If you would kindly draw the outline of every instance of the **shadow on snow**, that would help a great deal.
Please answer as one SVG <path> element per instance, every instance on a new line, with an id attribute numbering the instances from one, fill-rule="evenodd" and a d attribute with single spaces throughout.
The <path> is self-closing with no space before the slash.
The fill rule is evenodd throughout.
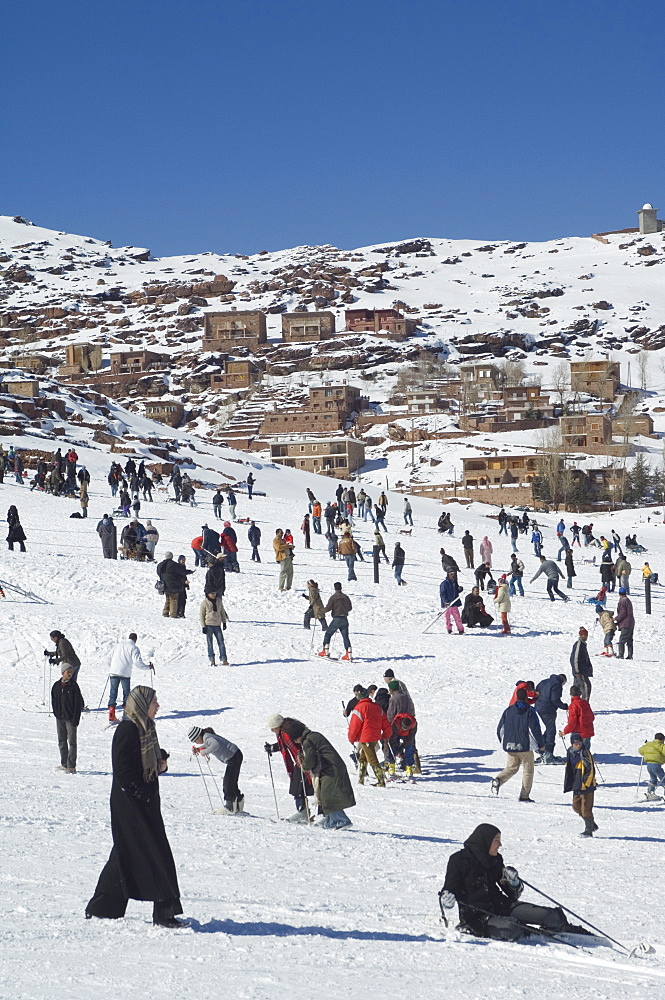
<path id="1" fill-rule="evenodd" d="M 190 920 L 190 927 L 195 931 L 201 933 L 219 933 L 240 936 L 275 936 L 279 937 L 294 936 L 320 936 L 333 939 L 387 942 L 431 942 L 442 943 L 442 939 L 432 937 L 426 934 L 416 935 L 384 931 L 364 931 L 359 929 L 339 930 L 321 926 L 304 926 L 300 927 L 276 922 L 256 922 L 240 923 L 233 920 L 219 920 L 213 919 L 204 924 L 194 920 Z"/>

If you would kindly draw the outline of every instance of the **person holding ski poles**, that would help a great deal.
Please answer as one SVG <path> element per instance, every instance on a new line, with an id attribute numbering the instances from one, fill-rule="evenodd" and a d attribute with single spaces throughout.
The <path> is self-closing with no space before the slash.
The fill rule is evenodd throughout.
<path id="1" fill-rule="evenodd" d="M 459 596 L 463 589 L 458 584 L 455 571 L 451 568 L 447 574 L 446 579 L 440 584 L 440 594 L 441 606 L 444 611 L 444 615 L 446 627 L 448 634 L 452 634 L 452 621 L 454 621 L 459 634 L 464 634 L 464 629 L 461 619 L 459 608 L 461 603 Z"/>
<path id="2" fill-rule="evenodd" d="M 281 753 L 289 780 L 289 794 L 293 796 L 297 812 L 292 816 L 287 818 L 288 822 L 307 823 L 309 808 L 306 802 L 306 796 L 313 795 L 313 788 L 309 772 L 303 773 L 298 762 L 299 747 L 283 728 L 284 724 L 293 720 L 283 718 L 278 712 L 267 718 L 267 725 L 276 738 L 276 743 L 265 742 L 264 749 L 269 756 L 277 752 Z"/>

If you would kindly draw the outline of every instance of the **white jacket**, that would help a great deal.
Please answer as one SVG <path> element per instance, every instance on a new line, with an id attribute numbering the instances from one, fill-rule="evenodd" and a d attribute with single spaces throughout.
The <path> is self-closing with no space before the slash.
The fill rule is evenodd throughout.
<path id="1" fill-rule="evenodd" d="M 110 674 L 122 677 L 131 677 L 132 667 L 137 667 L 141 669 L 149 670 L 150 666 L 142 661 L 140 651 L 133 640 L 127 639 L 119 642 L 114 649 L 111 657 Z"/>

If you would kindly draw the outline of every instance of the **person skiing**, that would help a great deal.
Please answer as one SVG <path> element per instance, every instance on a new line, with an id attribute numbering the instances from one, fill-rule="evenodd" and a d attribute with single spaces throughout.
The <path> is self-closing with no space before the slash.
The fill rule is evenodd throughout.
<path id="1" fill-rule="evenodd" d="M 581 697 L 581 689 L 576 685 L 572 685 L 570 689 L 570 700 L 567 723 L 564 729 L 559 731 L 559 736 L 576 733 L 581 735 L 585 749 L 590 750 L 591 740 L 595 733 L 593 724 L 595 716 L 587 700 Z"/>
<path id="2" fill-rule="evenodd" d="M 495 592 L 493 600 L 498 614 L 500 614 L 503 627 L 502 634 L 506 635 L 511 633 L 510 625 L 508 619 L 508 614 L 511 609 L 511 603 L 509 593 L 509 588 L 505 573 L 499 578 L 499 582 Z"/>
<path id="3" fill-rule="evenodd" d="M 563 574 L 555 561 L 547 559 L 541 555 L 540 560 L 541 565 L 530 581 L 532 584 L 543 572 L 547 580 L 547 591 L 550 601 L 555 601 L 553 594 L 554 592 L 565 602 L 569 602 L 569 597 L 563 594 L 558 587 L 558 578 L 563 578 Z"/>
<path id="4" fill-rule="evenodd" d="M 399 542 L 395 543 L 392 566 L 394 570 L 394 575 L 397 582 L 398 586 L 406 585 L 406 581 L 402 581 L 402 574 L 405 561 L 405 552 Z"/>
<path id="5" fill-rule="evenodd" d="M 131 674 L 134 667 L 154 672 L 153 662 L 144 663 L 137 645 L 137 634 L 132 632 L 126 640 L 122 640 L 116 644 L 111 654 L 109 680 L 108 719 L 110 723 L 116 722 L 116 715 L 117 697 L 119 686 L 122 685 L 123 697 L 122 707 L 124 711 L 130 691 Z"/>
<path id="6" fill-rule="evenodd" d="M 213 507 L 213 511 L 215 518 L 220 519 L 222 518 L 222 514 L 221 510 L 224 500 L 221 490 L 221 488 L 217 488 L 212 501 Z"/>
<path id="7" fill-rule="evenodd" d="M 339 630 L 343 639 L 345 652 L 339 659 L 351 661 L 352 657 L 352 650 L 349 637 L 348 616 L 353 606 L 348 596 L 343 593 L 341 582 L 334 582 L 334 591 L 324 609 L 324 613 L 330 612 L 332 616 L 331 621 L 326 630 L 323 639 L 323 649 L 318 655 L 322 657 L 328 657 L 330 640 L 335 633 Z"/>
<path id="8" fill-rule="evenodd" d="M 340 829 L 352 824 L 344 810 L 355 805 L 355 798 L 345 762 L 327 739 L 320 733 L 312 731 L 297 719 L 283 719 L 282 730 L 301 748 L 297 760 L 302 770 L 313 774 L 314 793 L 320 810 L 324 817 L 321 826 L 326 829 Z"/>
<path id="9" fill-rule="evenodd" d="M 547 907 L 519 901 L 524 885 L 515 867 L 505 865 L 499 850 L 502 846 L 500 829 L 491 824 L 479 824 L 465 842 L 462 849 L 449 857 L 444 885 L 439 894 L 442 910 L 452 911 L 457 902 L 459 911 L 460 928 L 467 933 L 502 941 L 517 941 L 538 932 L 535 928 L 541 927 L 551 933 L 588 933 L 569 923 L 561 907 Z"/>
<path id="10" fill-rule="evenodd" d="M 539 695 L 535 708 L 544 726 L 544 745 L 543 760 L 538 762 L 549 763 L 563 763 L 562 759 L 554 757 L 553 753 L 556 739 L 556 716 L 558 710 L 568 711 L 568 705 L 562 702 L 563 685 L 567 679 L 565 674 L 552 674 L 537 684 L 536 689 Z"/>
<path id="11" fill-rule="evenodd" d="M 252 561 L 261 562 L 259 551 L 258 552 L 261 540 L 261 529 L 256 525 L 255 521 L 251 521 L 247 536 L 252 548 L 252 552 L 251 557 Z"/>
<path id="12" fill-rule="evenodd" d="M 598 618 L 600 624 L 604 634 L 604 648 L 600 655 L 610 657 L 614 657 L 613 640 L 616 629 L 615 621 L 612 613 L 599 603 L 595 608 Z"/>
<path id="13" fill-rule="evenodd" d="M 357 744 L 358 764 L 358 784 L 364 784 L 369 765 L 373 769 L 379 787 L 385 787 L 385 775 L 376 755 L 376 748 L 379 741 L 390 739 L 393 731 L 386 715 L 378 704 L 372 701 L 367 690 L 363 687 L 358 694 L 358 700 L 349 717 L 348 740 L 353 744 Z"/>
<path id="14" fill-rule="evenodd" d="M 450 568 L 445 579 L 440 585 L 440 596 L 441 606 L 444 611 L 444 616 L 446 627 L 448 634 L 452 634 L 452 622 L 454 621 L 459 635 L 465 632 L 461 620 L 459 608 L 461 604 L 459 596 L 463 589 L 457 582 L 455 571 Z"/>
<path id="15" fill-rule="evenodd" d="M 218 734 L 210 727 L 203 728 L 198 726 L 192 726 L 188 732 L 188 738 L 192 745 L 192 752 L 196 755 L 202 754 L 207 757 L 213 756 L 226 765 L 223 780 L 223 791 L 224 807 L 223 811 L 227 814 L 242 813 L 244 809 L 244 795 L 240 790 L 238 784 L 240 770 L 243 762 L 243 754 L 237 746 L 224 737 Z"/>
<path id="16" fill-rule="evenodd" d="M 77 754 L 77 730 L 84 704 L 82 695 L 77 683 L 73 678 L 74 669 L 72 665 L 66 662 L 61 662 L 61 677 L 51 688 L 51 702 L 53 714 L 56 720 L 57 734 L 61 762 L 58 770 L 71 774 L 76 774 Z"/>
<path id="17" fill-rule="evenodd" d="M 467 568 L 474 568 L 473 537 L 467 528 L 462 539 L 462 545 L 464 552 Z"/>
<path id="18" fill-rule="evenodd" d="M 662 767 L 665 762 L 665 737 L 663 733 L 657 732 L 653 740 L 645 743 L 638 751 L 646 765 L 649 778 L 646 795 L 646 800 L 658 800 L 662 798 L 656 794 L 656 788 L 665 788 L 665 772 Z"/>
<path id="19" fill-rule="evenodd" d="M 307 581 L 308 593 L 302 596 L 309 601 L 308 606 L 304 614 L 303 627 L 309 630 L 312 617 L 318 620 L 324 633 L 327 629 L 327 623 L 325 615 L 325 611 L 320 594 L 318 583 L 312 579 Z"/>
<path id="20" fill-rule="evenodd" d="M 570 662 L 573 674 L 574 683 L 580 688 L 581 696 L 588 702 L 590 698 L 592 684 L 590 679 L 593 675 L 593 669 L 587 647 L 588 631 L 585 627 L 579 627 L 578 638 L 574 644 L 570 656 Z"/>
<path id="21" fill-rule="evenodd" d="M 533 802 L 530 796 L 534 775 L 534 749 L 544 751 L 543 738 L 535 710 L 528 703 L 526 688 L 520 688 L 516 693 L 516 702 L 505 709 L 497 727 L 497 737 L 507 754 L 507 761 L 505 769 L 491 781 L 492 792 L 497 795 L 502 785 L 509 780 L 522 768 L 522 781 L 519 802 Z"/>
<path id="22" fill-rule="evenodd" d="M 161 814 L 158 776 L 167 770 L 167 754 L 160 749 L 154 722 L 159 706 L 155 689 L 138 685 L 131 691 L 126 703 L 124 720 L 116 727 L 112 747 L 113 781 L 111 791 L 111 826 L 113 846 L 109 859 L 100 876 L 93 896 L 86 906 L 85 916 L 112 919 L 123 918 L 129 898 L 153 901 L 153 924 L 169 928 L 181 928 L 184 923 L 176 919 L 182 910 L 175 866 Z"/>
<path id="23" fill-rule="evenodd" d="M 633 660 L 633 638 L 635 622 L 632 604 L 627 595 L 628 591 L 624 586 L 619 588 L 619 599 L 615 619 L 616 627 L 620 630 L 618 643 L 617 658 L 623 659 L 626 652 L 626 659 Z"/>
<path id="24" fill-rule="evenodd" d="M 567 753 L 563 792 L 573 792 L 572 805 L 573 810 L 584 820 L 585 828 L 580 837 L 591 837 L 598 828 L 593 815 L 594 794 L 596 786 L 594 759 L 589 750 L 584 747 L 582 736 L 578 733 L 572 733 L 570 739 L 570 745 Z"/>
<path id="25" fill-rule="evenodd" d="M 298 759 L 300 748 L 288 734 L 283 727 L 296 720 L 282 717 L 278 712 L 267 718 L 267 726 L 276 737 L 276 743 L 264 743 L 264 749 L 269 756 L 277 752 L 281 753 L 289 780 L 289 793 L 294 799 L 296 813 L 292 816 L 287 818 L 287 822 L 307 823 L 309 809 L 305 799 L 314 793 L 310 772 L 302 772 Z"/>
<path id="26" fill-rule="evenodd" d="M 211 667 L 216 666 L 213 639 L 216 639 L 220 658 L 220 665 L 228 665 L 227 653 L 222 629 L 226 629 L 228 618 L 223 605 L 221 596 L 213 590 L 205 596 L 201 603 L 199 613 L 202 632 L 206 635 L 208 656 Z"/>

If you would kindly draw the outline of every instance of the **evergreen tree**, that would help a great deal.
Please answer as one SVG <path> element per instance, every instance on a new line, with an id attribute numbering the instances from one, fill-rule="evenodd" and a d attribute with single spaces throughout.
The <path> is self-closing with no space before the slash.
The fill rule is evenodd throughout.
<path id="1" fill-rule="evenodd" d="M 650 467 L 643 454 L 639 453 L 632 468 L 627 475 L 627 484 L 624 496 L 625 502 L 630 506 L 637 506 L 652 499 L 653 491 L 653 478 Z"/>

